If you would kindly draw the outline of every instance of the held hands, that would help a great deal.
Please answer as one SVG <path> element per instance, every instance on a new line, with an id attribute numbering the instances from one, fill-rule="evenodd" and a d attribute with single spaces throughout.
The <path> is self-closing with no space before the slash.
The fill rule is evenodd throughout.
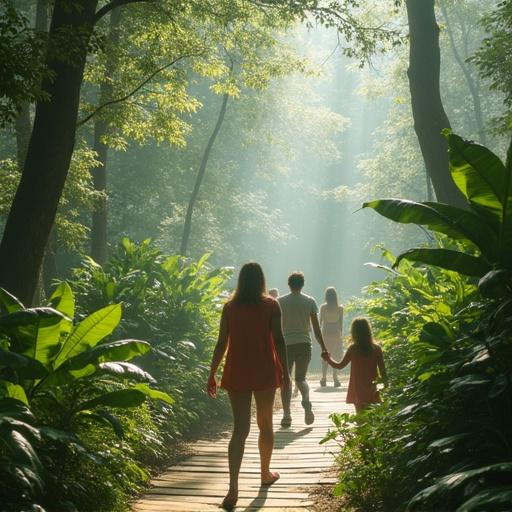
<path id="1" fill-rule="evenodd" d="M 322 359 L 326 361 L 330 366 L 332 366 L 334 365 L 334 361 L 333 361 L 329 352 L 326 351 L 328 350 L 324 350 L 321 354 Z"/>
<path id="2" fill-rule="evenodd" d="M 208 379 L 207 386 L 207 392 L 209 397 L 212 398 L 216 398 L 217 394 L 217 383 L 214 375 L 210 375 Z"/>

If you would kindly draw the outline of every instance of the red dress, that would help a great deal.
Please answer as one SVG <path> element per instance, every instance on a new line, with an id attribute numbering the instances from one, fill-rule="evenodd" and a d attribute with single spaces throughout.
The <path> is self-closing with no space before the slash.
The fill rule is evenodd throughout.
<path id="1" fill-rule="evenodd" d="M 381 403 L 380 396 L 375 383 L 378 373 L 378 365 L 383 363 L 383 354 L 380 346 L 374 344 L 373 349 L 370 353 L 364 354 L 352 344 L 347 351 L 346 357 L 351 361 L 351 365 L 349 385 L 346 399 L 346 403 L 359 404 Z"/>
<path id="2" fill-rule="evenodd" d="M 276 352 L 271 329 L 271 317 L 279 311 L 279 303 L 271 297 L 265 297 L 260 303 L 253 305 L 245 305 L 230 301 L 224 307 L 224 313 L 227 317 L 228 329 L 228 345 L 225 365 L 220 387 L 230 391 L 258 391 L 280 387 L 282 383 L 282 368 Z"/>

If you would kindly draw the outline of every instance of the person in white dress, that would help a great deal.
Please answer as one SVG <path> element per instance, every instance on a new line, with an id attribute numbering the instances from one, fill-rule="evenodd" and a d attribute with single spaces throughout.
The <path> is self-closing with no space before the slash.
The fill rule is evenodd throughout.
<path id="1" fill-rule="evenodd" d="M 323 337 L 326 346 L 329 353 L 333 355 L 338 360 L 342 358 L 343 354 L 343 305 L 339 304 L 337 293 L 335 287 L 328 287 L 325 292 L 325 301 L 320 308 L 320 324 Z M 322 359 L 322 379 L 319 381 L 321 386 L 327 386 L 327 375 L 328 365 L 326 361 Z M 340 387 L 339 370 L 333 369 L 333 382 L 335 387 Z"/>

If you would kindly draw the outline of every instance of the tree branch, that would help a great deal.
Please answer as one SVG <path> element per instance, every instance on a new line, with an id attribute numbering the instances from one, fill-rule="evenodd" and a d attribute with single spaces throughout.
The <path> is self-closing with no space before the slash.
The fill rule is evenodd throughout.
<path id="1" fill-rule="evenodd" d="M 143 87 L 148 83 L 158 74 L 165 70 L 174 65 L 179 61 L 183 59 L 192 56 L 190 55 L 184 55 L 175 59 L 171 62 L 159 68 L 154 71 L 143 81 L 136 87 L 131 91 L 125 95 L 119 98 L 105 102 L 99 106 L 92 112 L 83 119 L 77 122 L 77 128 L 85 124 L 102 110 L 107 107 L 121 102 L 125 101 L 135 94 Z"/>
<path id="2" fill-rule="evenodd" d="M 123 5 L 134 3 L 146 2 L 150 2 L 153 0 L 111 0 L 111 1 L 98 10 L 95 15 L 93 20 L 93 24 L 95 24 L 110 11 Z"/>

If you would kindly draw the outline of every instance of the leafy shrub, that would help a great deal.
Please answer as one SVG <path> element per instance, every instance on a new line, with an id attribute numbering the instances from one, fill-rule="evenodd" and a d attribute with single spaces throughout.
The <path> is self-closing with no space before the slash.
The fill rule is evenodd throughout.
<path id="1" fill-rule="evenodd" d="M 227 410 L 227 402 L 214 403 L 208 399 L 204 391 L 211 354 L 216 337 L 221 304 L 224 299 L 224 289 L 231 272 L 229 268 L 210 269 L 208 265 L 208 254 L 195 261 L 176 255 L 166 256 L 148 240 L 136 244 L 125 237 L 114 250 L 109 262 L 102 268 L 89 258 L 85 259 L 80 267 L 74 270 L 74 277 L 70 282 L 78 297 L 83 313 L 113 303 L 122 303 L 124 315 L 119 330 L 121 336 L 129 335 L 149 340 L 155 350 L 144 358 L 142 364 L 158 380 L 159 386 L 169 392 L 176 401 L 167 413 L 156 418 L 164 436 L 175 439 L 203 421 L 224 414 Z"/>
<path id="2" fill-rule="evenodd" d="M 329 436 L 344 443 L 339 458 L 342 475 L 336 491 L 345 495 L 349 504 L 371 511 L 419 511 L 457 512 L 510 510 L 512 457 L 512 289 L 510 285 L 510 236 L 512 224 L 512 183 L 511 152 L 506 165 L 485 148 L 449 134 L 451 167 L 455 181 L 468 200 L 468 210 L 460 210 L 437 203 L 416 203 L 397 200 L 381 200 L 365 204 L 396 221 L 421 224 L 452 237 L 460 244 L 457 251 L 440 248 L 417 248 L 400 255 L 393 265 L 401 271 L 388 268 L 387 278 L 367 288 L 367 297 L 357 306 L 366 308 L 374 323 L 377 335 L 384 343 L 392 380 L 384 406 L 374 408 L 355 418 L 344 415 L 332 415 L 335 426 Z M 448 270 L 425 267 L 414 268 L 407 260 L 434 265 Z M 478 288 L 476 281 L 464 275 L 479 277 Z"/>
<path id="3" fill-rule="evenodd" d="M 43 504 L 48 501 L 53 488 L 58 488 L 56 506 L 64 506 L 63 499 L 77 496 L 76 489 L 66 489 L 61 483 L 72 460 L 85 459 L 101 465 L 105 458 L 94 444 L 85 441 L 99 425 L 106 426 L 120 438 L 124 435 L 123 423 L 114 412 L 140 406 L 148 397 L 172 403 L 170 396 L 147 385 L 155 381 L 151 375 L 129 361 L 148 352 L 151 348 L 147 342 L 136 340 L 106 341 L 121 320 L 121 306 L 109 305 L 74 323 L 74 296 L 68 284 L 62 283 L 50 298 L 50 307 L 26 308 L 5 290 L 0 289 L 0 373 L 0 441 L 0 453 L 6 478 L 0 485 L 0 493 L 5 504 L 13 500 L 19 505 L 29 504 L 36 500 Z M 107 449 L 113 449 L 113 435 L 107 435 L 101 444 Z"/>

